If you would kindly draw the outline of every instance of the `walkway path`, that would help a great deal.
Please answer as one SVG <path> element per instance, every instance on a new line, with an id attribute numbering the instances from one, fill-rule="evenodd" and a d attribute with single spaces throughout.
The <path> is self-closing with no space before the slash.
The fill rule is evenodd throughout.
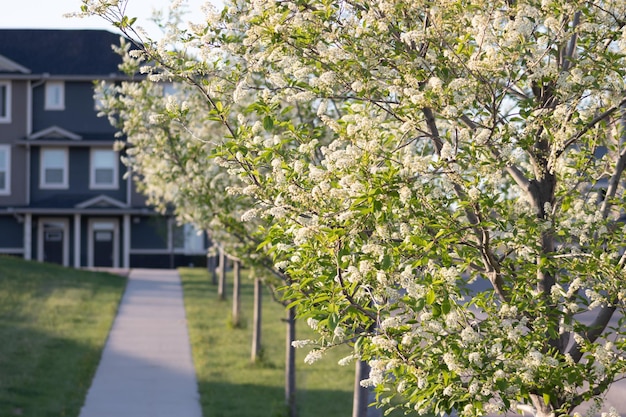
<path id="1" fill-rule="evenodd" d="M 176 270 L 132 269 L 127 288 L 104 350 L 102 358 L 79 417 L 202 417 L 195 373 L 192 360 L 183 302 L 180 279 Z"/>

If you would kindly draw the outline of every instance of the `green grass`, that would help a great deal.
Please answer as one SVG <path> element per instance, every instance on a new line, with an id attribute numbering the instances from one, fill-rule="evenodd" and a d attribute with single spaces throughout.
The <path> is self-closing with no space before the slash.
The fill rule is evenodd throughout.
<path id="1" fill-rule="evenodd" d="M 58 417 L 63 416 L 77 417 L 101 356 L 101 352 L 125 286 L 126 278 L 99 272 L 76 270 L 53 265 L 26 261 L 10 257 L 0 257 L 0 416 Z"/>
<path id="2" fill-rule="evenodd" d="M 250 363 L 252 328 L 253 283 L 242 274 L 241 300 L 244 325 L 240 329 L 229 326 L 232 294 L 228 294 L 228 300 L 220 302 L 217 298 L 216 289 L 205 270 L 182 268 L 180 271 L 184 290 L 186 311 L 204 417 L 272 417 L 284 415 L 284 379 L 285 325 L 282 320 L 285 316 L 283 307 L 271 299 L 266 289 L 263 301 L 263 360 L 255 365 Z M 336 417 L 351 416 L 354 366 L 339 367 L 337 360 L 350 353 L 346 350 L 333 352 L 311 366 L 302 362 L 307 352 L 306 348 L 297 351 L 297 397 L 299 417 Z M 313 336 L 304 322 L 298 324 L 297 339 L 305 339 Z M 229 280 L 229 291 L 233 286 Z"/>

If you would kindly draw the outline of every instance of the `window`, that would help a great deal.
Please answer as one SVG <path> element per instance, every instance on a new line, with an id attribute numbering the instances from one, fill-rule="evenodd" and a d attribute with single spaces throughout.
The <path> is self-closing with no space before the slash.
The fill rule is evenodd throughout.
<path id="1" fill-rule="evenodd" d="M 64 91 L 64 83 L 61 81 L 47 81 L 45 87 L 45 110 L 64 110 L 65 106 Z"/>
<path id="2" fill-rule="evenodd" d="M 41 188 L 59 189 L 68 188 L 68 149 L 46 148 L 41 149 L 41 161 L 40 184 Z"/>
<path id="3" fill-rule="evenodd" d="M 204 233 L 198 233 L 198 231 L 193 225 L 185 224 L 186 225 L 174 226 L 173 235 L 173 243 L 174 249 L 182 249 L 187 254 L 201 254 L 205 253 L 204 237 Z"/>
<path id="4" fill-rule="evenodd" d="M 111 189 L 118 188 L 118 159 L 117 152 L 107 149 L 91 149 L 90 176 L 90 188 L 95 189 Z"/>
<path id="5" fill-rule="evenodd" d="M 0 145 L 0 195 L 8 195 L 10 192 L 10 145 Z"/>
<path id="6" fill-rule="evenodd" d="M 11 122 L 11 83 L 7 81 L 2 81 L 4 82 L 0 82 L 0 123 L 7 123 Z"/>

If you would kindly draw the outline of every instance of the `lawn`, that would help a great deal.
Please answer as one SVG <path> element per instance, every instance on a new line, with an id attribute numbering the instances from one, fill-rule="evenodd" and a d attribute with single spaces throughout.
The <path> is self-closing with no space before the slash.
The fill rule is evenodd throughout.
<path id="1" fill-rule="evenodd" d="M 0 257 L 0 416 L 59 417 L 64 416 L 77 417 L 98 364 L 104 344 L 124 290 L 126 279 L 117 275 L 64 268 L 59 266 L 27 261 L 10 257 Z"/>
<path id="2" fill-rule="evenodd" d="M 250 364 L 252 330 L 253 283 L 242 274 L 242 284 L 241 297 L 244 327 L 240 328 L 229 326 L 232 294 L 228 294 L 228 301 L 218 301 L 215 287 L 211 282 L 206 270 L 184 268 L 179 270 L 182 278 L 188 324 L 203 410 L 205 417 L 276 417 L 284 415 L 284 374 L 285 328 L 283 307 L 272 300 L 269 293 L 265 291 L 263 303 L 263 360 L 257 364 Z M 308 350 L 302 349 L 297 352 L 297 396 L 299 417 L 342 417 L 351 415 L 354 365 L 339 367 L 336 362 L 342 357 L 348 355 L 349 351 L 336 352 L 310 366 L 302 362 Z M 297 339 L 309 338 L 311 334 L 305 323 L 299 323 Z M 229 290 L 233 286 L 230 280 Z"/>

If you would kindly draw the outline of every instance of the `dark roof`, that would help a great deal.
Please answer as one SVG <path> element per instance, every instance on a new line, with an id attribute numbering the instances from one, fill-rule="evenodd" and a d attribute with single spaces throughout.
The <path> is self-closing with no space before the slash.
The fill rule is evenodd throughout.
<path id="1" fill-rule="evenodd" d="M 0 55 L 1 55 L 30 70 L 32 74 L 44 74 L 69 76 L 86 75 L 109 75 L 113 73 L 119 74 L 118 65 L 122 60 L 112 49 L 111 45 L 120 45 L 120 35 L 103 30 L 59 30 L 37 29 L 0 29 Z"/>

